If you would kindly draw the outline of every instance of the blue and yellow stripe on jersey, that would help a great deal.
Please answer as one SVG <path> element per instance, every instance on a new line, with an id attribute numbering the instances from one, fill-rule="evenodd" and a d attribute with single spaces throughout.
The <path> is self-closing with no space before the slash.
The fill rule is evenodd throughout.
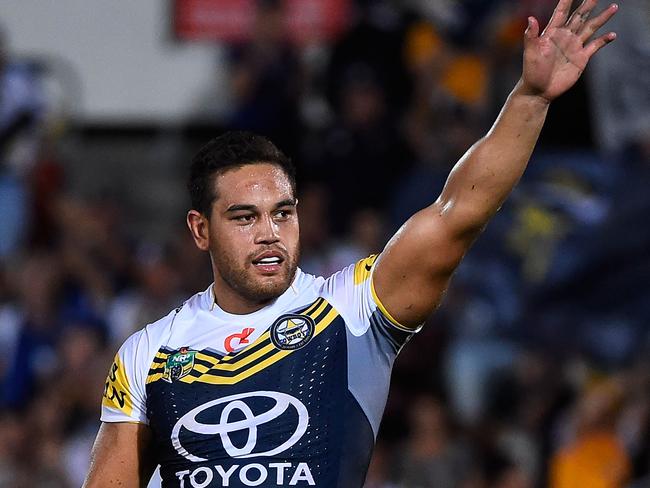
<path id="1" fill-rule="evenodd" d="M 117 409 L 130 416 L 133 410 L 133 401 L 131 397 L 131 391 L 127 374 L 120 358 L 119 354 L 116 354 L 105 383 L 102 401 L 102 405 L 111 408 Z"/>
<path id="2" fill-rule="evenodd" d="M 373 268 L 379 256 L 378 254 L 374 254 L 360 260 L 355 264 L 353 276 L 354 276 L 354 284 L 359 285 L 363 283 L 371 277 Z M 371 280 L 370 285 L 371 294 L 375 303 L 379 309 L 392 325 L 401 331 L 408 333 L 417 332 L 419 328 L 413 329 L 402 324 L 391 315 L 377 295 L 373 282 Z"/>
<path id="3" fill-rule="evenodd" d="M 187 383 L 192 383 L 196 382 L 221 385 L 230 385 L 238 383 L 273 365 L 295 351 L 279 349 L 272 343 L 269 329 L 255 341 L 240 351 L 222 355 L 206 349 L 195 352 L 193 370 L 176 381 Z M 328 301 L 319 297 L 317 300 L 301 311 L 296 312 L 297 315 L 306 315 L 314 321 L 315 327 L 313 338 L 317 336 L 322 332 L 340 315 Z M 162 380 L 167 358 L 177 351 L 162 347 L 155 356 L 147 377 L 146 384 Z"/>

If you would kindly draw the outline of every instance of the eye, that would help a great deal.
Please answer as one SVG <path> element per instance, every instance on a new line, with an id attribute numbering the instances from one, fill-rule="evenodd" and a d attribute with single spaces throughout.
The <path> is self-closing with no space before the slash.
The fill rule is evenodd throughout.
<path id="1" fill-rule="evenodd" d="M 254 218 L 254 214 L 245 214 L 243 215 L 238 215 L 233 217 L 232 220 L 243 223 L 247 223 L 251 222 Z"/>
<path id="2" fill-rule="evenodd" d="M 293 211 L 286 209 L 281 209 L 283 210 L 278 210 L 275 215 L 278 220 L 284 220 L 288 219 L 291 215 Z"/>

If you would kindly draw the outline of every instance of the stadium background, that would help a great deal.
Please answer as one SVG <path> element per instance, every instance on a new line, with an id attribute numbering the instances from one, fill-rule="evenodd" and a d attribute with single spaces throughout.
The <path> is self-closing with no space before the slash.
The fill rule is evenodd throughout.
<path id="1" fill-rule="evenodd" d="M 518 76 L 526 14 L 548 19 L 552 0 L 320 1 L 255 2 L 240 0 L 157 1 L 9 0 L 0 5 L 3 35 L 0 54 L 0 487 L 68 487 L 82 484 L 97 426 L 104 377 L 115 350 L 131 332 L 163 315 L 211 281 L 207 257 L 196 252 L 185 228 L 185 174 L 190 156 L 205 141 L 226 129 L 251 129 L 269 136 L 293 158 L 299 170 L 303 270 L 326 275 L 377 250 L 403 220 L 436 197 L 453 162 L 488 128 Z M 460 267 L 442 307 L 398 359 L 380 438 L 368 478 L 367 487 L 650 487 L 650 225 L 650 6 L 646 0 L 623 0 L 613 27 L 620 39 L 599 54 L 574 90 L 555 103 L 526 176 Z"/>

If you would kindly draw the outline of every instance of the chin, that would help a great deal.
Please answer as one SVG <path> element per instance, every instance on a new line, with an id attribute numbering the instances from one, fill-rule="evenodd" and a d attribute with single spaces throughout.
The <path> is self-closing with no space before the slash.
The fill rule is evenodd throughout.
<path id="1" fill-rule="evenodd" d="M 285 273 L 263 276 L 255 276 L 247 273 L 247 277 L 239 280 L 238 286 L 234 286 L 246 300 L 256 303 L 267 303 L 277 298 L 285 292 L 290 286 L 292 281 L 293 275 L 289 276 Z"/>
<path id="2" fill-rule="evenodd" d="M 253 303 L 264 304 L 272 301 L 276 299 L 284 293 L 288 287 L 280 286 L 267 286 L 251 287 L 244 291 L 243 295 L 245 295 L 246 299 Z"/>
<path id="3" fill-rule="evenodd" d="M 291 279 L 284 277 L 272 277 L 274 279 L 260 280 L 255 287 L 255 294 L 262 298 L 262 301 L 269 301 L 278 297 L 284 293 L 291 285 Z"/>
<path id="4" fill-rule="evenodd" d="M 295 275 L 296 267 L 284 269 L 280 272 L 266 275 L 259 274 L 257 270 L 248 269 L 241 272 L 233 272 L 233 268 L 223 267 L 226 272 L 221 275 L 226 284 L 248 302 L 259 304 L 265 304 L 274 300 L 284 293 L 290 286 Z"/>

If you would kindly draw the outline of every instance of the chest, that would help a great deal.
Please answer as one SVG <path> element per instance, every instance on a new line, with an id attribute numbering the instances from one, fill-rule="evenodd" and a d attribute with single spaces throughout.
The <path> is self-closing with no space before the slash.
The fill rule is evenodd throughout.
<path id="1" fill-rule="evenodd" d="M 179 466 L 187 462 L 227 463 L 239 458 L 268 457 L 279 455 L 304 459 L 325 448 L 323 431 L 341 416 L 339 399 L 347 392 L 347 343 L 344 321 L 331 306 L 325 302 L 311 312 L 281 316 L 257 339 L 238 351 L 224 355 L 208 348 L 199 348 L 190 343 L 177 348 L 162 348 L 155 357 L 147 380 L 147 415 L 160 452 L 166 461 Z"/>

